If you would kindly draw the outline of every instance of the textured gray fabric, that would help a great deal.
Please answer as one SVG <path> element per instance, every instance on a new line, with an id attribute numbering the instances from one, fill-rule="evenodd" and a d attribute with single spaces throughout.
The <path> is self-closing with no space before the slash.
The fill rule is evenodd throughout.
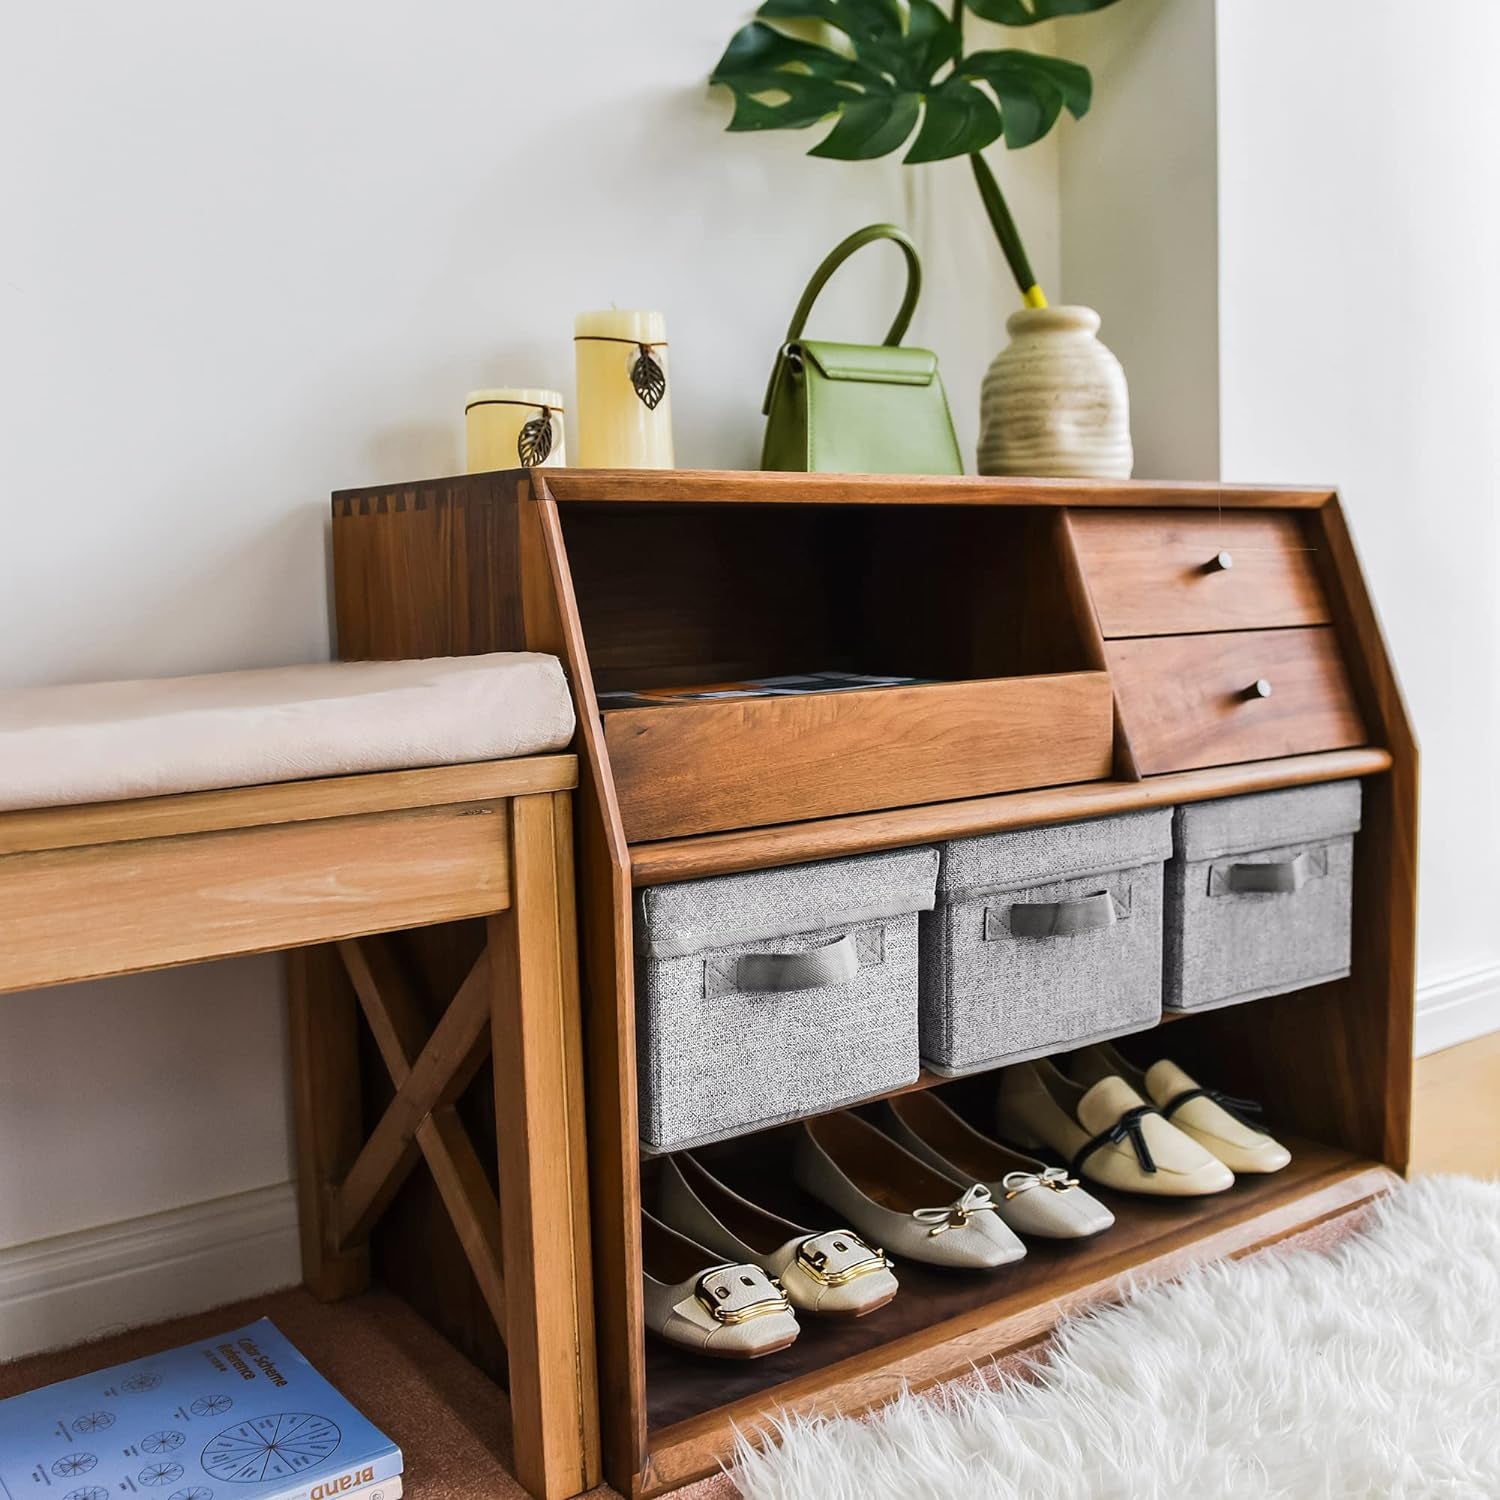
<path id="1" fill-rule="evenodd" d="M 938 855 L 936 848 L 918 847 L 847 859 L 738 874 L 644 889 L 637 898 L 636 953 L 650 957 L 667 958 L 786 934 L 824 931 L 933 907 Z"/>
<path id="2" fill-rule="evenodd" d="M 1173 817 L 1173 853 L 1188 860 L 1212 859 L 1235 852 L 1271 849 L 1353 834 L 1361 825 L 1361 784 L 1356 780 L 1344 780 L 1179 806 Z"/>
<path id="3" fill-rule="evenodd" d="M 1170 807 L 1073 823 L 1027 828 L 944 844 L 938 878 L 939 899 L 958 899 L 985 891 L 1017 889 L 1042 879 L 1058 880 L 1164 861 L 1172 852 Z"/>
<path id="4" fill-rule="evenodd" d="M 912 1082 L 919 1073 L 917 1034 L 917 910 L 933 904 L 938 851 L 924 848 L 821 864 L 790 867 L 642 891 L 638 897 L 637 1032 L 641 1141 L 647 1151 L 677 1150 L 833 1108 Z M 749 993 L 738 988 L 738 962 L 743 955 L 805 953 L 846 935 L 853 937 L 860 967 L 848 981 L 806 989 Z M 844 909 L 888 911 L 899 900 L 907 903 L 900 913 L 857 922 L 829 915 Z M 693 948 L 666 956 L 649 951 L 651 942 L 680 945 L 690 940 Z M 728 936 L 716 941 L 713 920 L 722 920 Z M 766 934 L 749 940 L 738 935 L 747 929 Z"/>
<path id="5" fill-rule="evenodd" d="M 1151 1027 L 1160 1019 L 1164 860 L 1170 851 L 1171 808 L 1099 820 L 956 841 L 943 847 L 937 910 L 921 917 L 920 1023 L 922 1060 L 938 1071 L 957 1075 Z M 1116 920 L 1098 928 L 1030 938 L 1013 933 L 1009 907 L 1079 900 L 1108 893 Z"/>
<path id="6" fill-rule="evenodd" d="M 1180 807 L 1173 821 L 1178 851 L 1168 868 L 1164 988 L 1165 1004 L 1174 1009 L 1210 1008 L 1284 992 L 1347 975 L 1350 963 L 1353 847 L 1360 806 L 1358 782 L 1340 782 Z M 1304 878 L 1299 887 L 1281 891 L 1236 890 L 1234 866 L 1287 864 L 1300 860 Z"/>

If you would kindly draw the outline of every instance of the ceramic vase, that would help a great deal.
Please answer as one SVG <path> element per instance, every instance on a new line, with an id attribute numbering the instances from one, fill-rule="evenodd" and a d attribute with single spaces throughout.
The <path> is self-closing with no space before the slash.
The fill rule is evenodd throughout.
<path id="1" fill-rule="evenodd" d="M 1093 310 L 1079 305 L 1019 309 L 1006 321 L 1011 342 L 992 362 L 983 383 L 978 468 L 981 474 L 1044 477 L 1129 478 L 1133 463 L 1126 379 L 1120 362 L 1097 338 L 1101 318 Z"/>

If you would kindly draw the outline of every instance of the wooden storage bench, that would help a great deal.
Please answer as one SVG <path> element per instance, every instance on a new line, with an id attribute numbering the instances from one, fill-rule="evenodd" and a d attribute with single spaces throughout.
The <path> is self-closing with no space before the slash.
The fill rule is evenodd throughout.
<path id="1" fill-rule="evenodd" d="M 267 1314 L 406 1450 L 410 1494 L 431 1482 L 449 1496 L 493 1496 L 497 1461 L 487 1438 L 508 1399 L 393 1299 L 367 1290 L 375 1225 L 428 1244 L 443 1213 L 414 1193 L 423 1174 L 402 1183 L 423 1158 L 481 1293 L 472 1321 L 487 1324 L 509 1392 L 514 1470 L 533 1495 L 551 1500 L 589 1488 L 598 1474 L 573 891 L 571 797 L 578 766 L 571 753 L 0 814 L 0 994 L 241 954 L 291 948 L 291 1024 L 303 1265 L 308 1290 L 323 1300 L 356 1297 L 345 1309 L 322 1312 L 287 1292 L 214 1315 L 0 1368 L 1 1395 Z M 426 987 L 398 945 L 411 938 L 447 959 L 450 986 Z M 361 1100 L 358 1019 L 363 1010 L 383 1088 Z M 494 1068 L 486 1099 L 461 1099 L 488 1059 Z M 477 1433 L 468 1419 L 489 1408 Z"/>
<path id="2" fill-rule="evenodd" d="M 525 647 L 557 653 L 567 663 L 581 715 L 580 866 L 592 1200 L 606 1476 L 629 1495 L 655 1495 L 714 1471 L 741 1431 L 780 1406 L 800 1413 L 858 1411 L 1044 1335 L 1060 1314 L 1208 1257 L 1242 1253 L 1369 1200 L 1406 1167 L 1410 1085 L 1417 751 L 1337 497 L 1326 491 L 1128 483 L 773 474 L 551 470 L 473 475 L 334 496 L 339 652 L 352 659 Z M 993 1278 L 953 1278 L 903 1263 L 900 1296 L 881 1314 L 833 1329 L 809 1324 L 791 1350 L 725 1370 L 643 1338 L 639 1206 L 654 1167 L 638 1151 L 633 894 L 645 886 L 1347 778 L 1361 778 L 1365 802 L 1355 861 L 1353 966 L 1349 978 L 1176 1021 L 1164 1047 L 1221 1088 L 1276 1102 L 1272 1120 L 1294 1151 L 1290 1167 L 1201 1202 L 1114 1198 L 1115 1228 L 1078 1246 L 1043 1246 Z M 819 670 L 898 674 L 918 684 L 841 695 L 600 709 L 596 695 Z M 774 1165 L 785 1135 L 775 1129 L 749 1138 L 758 1159 Z M 964 1087 L 993 1088 L 994 1074 L 976 1074 Z"/>

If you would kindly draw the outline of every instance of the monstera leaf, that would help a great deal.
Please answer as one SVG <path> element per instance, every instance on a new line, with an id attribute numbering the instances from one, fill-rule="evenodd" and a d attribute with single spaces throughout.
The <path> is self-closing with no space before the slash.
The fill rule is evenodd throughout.
<path id="1" fill-rule="evenodd" d="M 961 58 L 961 27 L 931 0 L 765 0 L 750 23 L 735 34 L 710 79 L 735 95 L 731 131 L 803 128 L 834 117 L 833 128 L 809 154 L 850 161 L 880 157 L 911 143 L 904 160 L 914 164 L 978 152 L 1002 136 L 1012 149 L 1038 141 L 1052 128 L 1064 107 L 1077 119 L 1090 107 L 1090 76 L 1081 65 L 1017 49 L 982 51 Z M 973 12 L 1012 25 L 1030 25 L 1053 16 L 1099 9 L 1115 0 L 967 0 Z M 791 34 L 772 23 L 819 23 L 832 31 L 826 43 Z"/>
<path id="2" fill-rule="evenodd" d="M 1028 0 L 982 0 L 965 0 L 967 7 L 980 17 L 1008 26 L 1029 26 L 1042 21 L 1098 11 L 1116 0 Z"/>

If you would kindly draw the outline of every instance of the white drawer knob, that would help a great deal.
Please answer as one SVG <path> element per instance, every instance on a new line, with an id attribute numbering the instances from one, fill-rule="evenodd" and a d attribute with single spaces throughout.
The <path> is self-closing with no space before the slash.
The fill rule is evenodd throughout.
<path id="1" fill-rule="evenodd" d="M 1219 551 L 1205 566 L 1205 572 L 1230 571 L 1234 566 L 1232 554 L 1227 551 Z"/>
<path id="2" fill-rule="evenodd" d="M 1266 678 L 1258 678 L 1256 681 L 1243 690 L 1242 696 L 1248 700 L 1252 700 L 1269 698 L 1273 691 L 1271 683 Z"/>

